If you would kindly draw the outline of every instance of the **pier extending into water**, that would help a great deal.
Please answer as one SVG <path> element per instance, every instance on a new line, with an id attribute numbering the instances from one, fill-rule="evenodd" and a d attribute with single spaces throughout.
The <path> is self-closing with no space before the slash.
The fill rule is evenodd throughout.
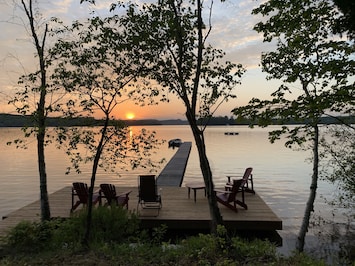
<path id="1" fill-rule="evenodd" d="M 192 143 L 190 142 L 183 142 L 180 146 L 175 154 L 167 164 L 157 178 L 157 182 L 158 186 L 171 186 L 180 187 L 182 183 L 186 168 L 191 149 Z"/>
<path id="2" fill-rule="evenodd" d="M 191 142 L 185 142 L 180 147 L 158 177 L 157 182 L 161 192 L 162 202 L 163 206 L 158 215 L 155 214 L 156 210 L 143 210 L 137 206 L 138 200 L 138 187 L 121 187 L 116 185 L 117 193 L 132 190 L 129 202 L 129 211 L 139 213 L 142 227 L 147 228 L 158 227 L 163 224 L 167 225 L 170 229 L 183 230 L 208 230 L 210 227 L 210 216 L 208 202 L 203 189 L 196 191 L 196 202 L 193 197 L 188 197 L 188 187 L 181 187 L 184 175 L 191 148 Z M 282 230 L 282 221 L 261 198 L 258 194 L 245 193 L 245 201 L 248 206 L 248 211 L 241 208 L 236 212 L 219 204 L 221 214 L 223 218 L 225 226 L 229 229 L 255 231 L 269 231 Z M 38 200 L 6 215 L 0 223 L 0 236 L 23 220 L 30 221 L 39 221 L 41 216 L 40 213 L 40 201 Z M 52 217 L 58 217 L 65 218 L 70 217 L 72 187 L 67 186 L 49 195 L 49 199 Z"/>

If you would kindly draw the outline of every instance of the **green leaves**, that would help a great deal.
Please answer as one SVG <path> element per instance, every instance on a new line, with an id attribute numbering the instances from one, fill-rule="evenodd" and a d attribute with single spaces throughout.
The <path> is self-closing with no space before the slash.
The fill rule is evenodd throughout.
<path id="1" fill-rule="evenodd" d="M 284 83 L 271 95 L 273 100 L 265 101 L 253 99 L 247 107 L 238 108 L 234 110 L 235 114 L 249 117 L 261 125 L 265 126 L 276 119 L 281 123 L 292 121 L 301 121 L 311 126 L 318 123 L 319 118 L 330 111 L 334 111 L 346 113 L 353 109 L 354 101 L 354 79 L 355 71 L 353 55 L 355 51 L 353 44 L 333 35 L 332 28 L 335 22 L 335 17 L 339 15 L 337 9 L 328 1 L 313 1 L 309 0 L 303 1 L 289 0 L 285 1 L 275 0 L 270 0 L 253 10 L 253 14 L 260 14 L 267 17 L 265 21 L 257 24 L 254 29 L 264 34 L 264 42 L 277 41 L 277 50 L 262 54 L 262 70 L 268 74 L 267 79 L 279 79 Z M 301 143 L 305 138 L 296 139 L 296 134 L 284 131 L 297 143 Z M 290 83 L 294 83 L 291 90 Z"/>
<path id="2" fill-rule="evenodd" d="M 133 6 L 130 12 L 129 28 L 137 34 L 137 42 L 142 43 L 149 53 L 151 69 L 147 71 L 147 77 L 158 82 L 160 86 L 179 96 L 190 111 L 197 116 L 204 117 L 210 116 L 221 103 L 236 96 L 230 92 L 240 82 L 240 78 L 245 71 L 242 66 L 227 61 L 223 62 L 224 52 L 209 45 L 206 41 L 209 32 L 206 25 L 198 19 L 198 10 L 195 2 L 185 3 L 178 1 L 165 0 L 155 4 L 146 4 L 141 7 Z M 204 32 L 205 36 L 200 36 L 200 30 Z"/>
<path id="3" fill-rule="evenodd" d="M 98 149 L 98 141 L 103 135 L 103 145 L 98 164 L 104 171 L 117 172 L 126 171 L 140 167 L 150 169 L 157 167 L 161 162 L 152 160 L 151 156 L 156 153 L 158 147 L 164 143 L 156 138 L 156 133 L 148 131 L 144 129 L 138 132 L 131 132 L 130 128 L 126 127 L 121 123 L 113 123 L 113 125 L 107 128 L 104 133 L 104 128 L 94 127 L 85 128 L 83 127 L 74 127 L 57 129 L 58 144 L 58 148 L 65 149 L 66 154 L 69 156 L 72 166 L 67 168 L 67 174 L 73 169 L 80 174 L 82 164 L 92 163 L 95 159 Z"/>

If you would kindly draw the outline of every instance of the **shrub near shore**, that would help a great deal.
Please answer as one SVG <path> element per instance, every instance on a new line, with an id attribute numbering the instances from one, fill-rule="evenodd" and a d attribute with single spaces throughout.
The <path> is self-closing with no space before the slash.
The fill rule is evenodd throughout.
<path id="1" fill-rule="evenodd" d="M 247 264 L 254 265 L 324 265 L 324 263 L 316 261 L 302 255 L 297 255 L 287 258 L 277 256 L 275 246 L 266 241 L 256 240 L 248 241 L 238 237 L 229 237 L 225 229 L 220 226 L 217 236 L 202 234 L 174 240 L 174 244 L 165 237 L 167 230 L 165 226 L 154 229 L 150 232 L 139 229 L 139 221 L 136 215 L 118 207 L 109 208 L 99 207 L 93 211 L 93 231 L 90 248 L 84 248 L 81 243 L 84 231 L 85 213 L 81 212 L 68 219 L 55 219 L 51 221 L 42 223 L 32 222 L 22 222 L 12 229 L 2 241 L 0 265 L 114 265 L 243 265 Z"/>

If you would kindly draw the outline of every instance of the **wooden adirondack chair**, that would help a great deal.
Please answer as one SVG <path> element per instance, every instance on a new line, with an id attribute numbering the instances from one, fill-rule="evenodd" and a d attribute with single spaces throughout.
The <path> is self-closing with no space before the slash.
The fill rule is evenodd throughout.
<path id="1" fill-rule="evenodd" d="M 230 190 L 221 191 L 217 190 L 215 190 L 217 202 L 218 202 L 227 207 L 235 211 L 236 212 L 238 212 L 237 208 L 237 204 L 241 206 L 245 209 L 247 210 L 248 208 L 246 202 L 245 204 L 244 190 L 243 188 L 245 180 L 243 179 L 239 179 L 237 180 L 233 180 L 233 184 Z M 242 199 L 241 201 L 236 198 L 236 197 L 238 193 L 242 193 Z"/>
<path id="2" fill-rule="evenodd" d="M 71 212 L 72 212 L 81 204 L 83 204 L 85 206 L 87 206 L 89 199 L 89 192 L 88 187 L 86 183 L 76 182 L 73 183 L 72 192 L 72 205 Z M 98 201 L 99 203 L 100 197 L 99 195 L 96 191 L 94 194 L 93 192 L 93 197 L 92 202 L 94 206 Z M 78 198 L 78 199 L 74 205 L 74 199 L 76 195 Z"/>
<path id="3" fill-rule="evenodd" d="M 226 186 L 226 190 L 230 190 L 233 184 L 232 181 L 234 179 L 238 179 L 242 178 L 244 181 L 243 188 L 245 192 L 247 192 L 255 194 L 253 180 L 253 176 L 252 172 L 253 168 L 249 167 L 247 167 L 243 175 L 244 176 L 239 176 L 235 175 L 227 176 L 228 181 L 227 182 Z"/>
<path id="4" fill-rule="evenodd" d="M 115 204 L 118 206 L 126 207 L 127 210 L 128 208 L 129 194 L 133 191 L 128 191 L 117 195 L 115 186 L 112 184 L 101 184 L 99 193 L 100 195 L 100 203 L 102 199 L 106 199 L 106 204 L 104 205 L 110 205 Z"/>

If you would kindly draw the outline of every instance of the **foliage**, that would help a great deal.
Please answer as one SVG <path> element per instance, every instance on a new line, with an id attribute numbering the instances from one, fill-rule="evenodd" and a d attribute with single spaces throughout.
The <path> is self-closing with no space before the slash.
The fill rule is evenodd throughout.
<path id="1" fill-rule="evenodd" d="M 105 218 L 94 219 L 97 223 L 97 229 L 102 231 L 96 237 L 90 250 L 83 251 L 80 247 L 80 243 L 76 246 L 64 244 L 73 243 L 79 239 L 76 234 L 84 231 L 83 224 L 84 220 L 73 217 L 65 221 L 50 221 L 46 231 L 55 238 L 42 238 L 44 244 L 39 248 L 33 244 L 38 243 L 39 239 L 34 242 L 25 249 L 19 249 L 17 244 L 28 241 L 26 232 L 16 236 L 17 240 L 12 243 L 13 252 L 5 253 L 3 249 L 0 261 L 0 265 L 38 265 L 56 265 L 112 265 L 229 265 L 243 265 L 247 264 L 260 265 L 325 265 L 321 262 L 313 260 L 304 255 L 295 255 L 288 258 L 281 258 L 276 255 L 275 247 L 271 244 L 260 240 L 246 241 L 237 237 L 232 237 L 231 246 L 226 246 L 226 232 L 222 228 L 218 229 L 220 235 L 215 236 L 202 234 L 184 239 L 175 244 L 156 242 L 145 242 L 137 237 L 137 231 L 133 231 L 130 222 L 136 220 L 123 215 L 123 209 L 117 210 L 110 214 L 111 210 L 107 208 L 103 208 L 95 214 L 99 215 L 103 214 Z M 114 239 L 108 235 L 110 231 L 106 231 L 112 218 L 123 219 L 124 226 L 118 230 L 110 225 L 110 229 L 122 236 Z M 28 223 L 21 231 L 28 232 L 40 225 Z M 105 230 L 101 230 L 100 226 L 105 219 Z M 122 235 L 127 227 L 128 231 Z"/>
<path id="2" fill-rule="evenodd" d="M 113 206 L 107 207 L 102 207 L 96 208 L 93 212 L 92 220 L 93 226 L 92 234 L 91 236 L 94 240 L 94 242 L 103 241 L 109 243 L 115 242 L 120 243 L 130 241 L 134 241 L 137 236 L 139 228 L 139 220 L 136 214 L 130 213 L 125 209 L 120 206 Z M 80 223 L 85 225 L 85 215 L 81 214 L 78 218 L 80 219 Z"/>
<path id="3" fill-rule="evenodd" d="M 41 217 L 42 221 L 49 220 L 51 216 L 48 198 L 47 183 L 47 175 L 45 163 L 45 147 L 47 143 L 51 141 L 47 131 L 46 120 L 49 113 L 60 110 L 61 106 L 60 101 L 54 100 L 55 98 L 48 100 L 49 96 L 59 92 L 56 87 L 48 80 L 47 72 L 52 61 L 46 56 L 47 48 L 48 24 L 41 25 L 38 13 L 34 11 L 33 0 L 21 0 L 21 4 L 28 22 L 28 30 L 35 49 L 35 54 L 38 60 L 38 69 L 31 73 L 20 77 L 19 82 L 20 89 L 16 92 L 14 98 L 8 103 L 14 104 L 18 113 L 22 115 L 30 114 L 35 126 L 31 128 L 24 127 L 23 129 L 25 138 L 35 134 L 37 141 L 37 156 L 38 162 L 41 209 Z M 16 147 L 25 147 L 23 140 L 15 140 Z"/>
<path id="4" fill-rule="evenodd" d="M 168 0 L 160 1 L 158 5 L 150 4 L 144 5 L 140 10 L 138 6 L 132 6 L 128 15 L 125 27 L 143 39 L 139 40 L 150 46 L 141 48 L 149 49 L 152 67 L 147 76 L 151 79 L 157 81 L 162 88 L 168 89 L 170 93 L 177 94 L 187 107 L 198 118 L 209 117 L 222 102 L 235 97 L 232 92 L 245 70 L 240 64 L 235 64 L 229 61 L 223 61 L 225 54 L 221 49 L 217 49 L 207 42 L 211 25 L 206 25 L 199 21 L 198 10 L 203 6 L 194 2 L 188 3 Z M 202 23 L 203 32 L 199 32 L 198 23 Z M 203 33 L 204 37 L 198 36 Z"/>
<path id="5" fill-rule="evenodd" d="M 303 147 L 310 140 L 313 153 L 313 170 L 310 193 L 298 239 L 298 250 L 302 251 L 311 213 L 314 209 L 318 179 L 319 157 L 319 124 L 322 116 L 329 115 L 333 112 L 339 112 L 352 115 L 354 110 L 354 88 L 355 62 L 353 58 L 355 48 L 353 44 L 333 35 L 332 31 L 339 13 L 337 9 L 327 0 L 313 1 L 309 0 L 303 1 L 290 0 L 286 1 L 270 0 L 260 5 L 252 13 L 267 16 L 267 20 L 259 23 L 255 26 L 255 30 L 263 33 L 265 42 L 276 41 L 277 50 L 262 54 L 262 70 L 269 74 L 266 78 L 282 80 L 283 84 L 271 95 L 271 100 L 252 99 L 247 106 L 237 108 L 233 111 L 238 116 L 255 121 L 262 126 L 270 125 L 274 119 L 286 124 L 289 120 L 298 121 L 304 121 L 305 125 L 298 125 L 292 128 L 283 125 L 281 129 L 271 131 L 269 137 L 272 142 L 279 139 L 281 135 L 285 135 L 287 139 L 285 145 L 290 148 L 294 145 Z M 294 89 L 295 85 L 299 87 L 298 91 Z"/>
<path id="6" fill-rule="evenodd" d="M 53 231 L 55 224 L 51 222 L 47 221 L 39 222 L 33 222 L 23 221 L 16 225 L 9 233 L 5 239 L 7 243 L 7 245 L 16 250 L 16 252 L 38 252 L 42 250 L 46 247 L 52 236 Z"/>
<path id="7" fill-rule="evenodd" d="M 152 230 L 151 237 L 151 241 L 153 244 L 157 244 L 162 243 L 165 236 L 167 232 L 168 227 L 164 224 L 163 223 L 160 227 L 154 228 Z"/>
<path id="8" fill-rule="evenodd" d="M 355 166 L 353 162 L 355 161 L 355 129 L 348 126 L 341 126 L 329 126 L 326 132 L 330 135 L 327 139 L 323 139 L 322 142 L 324 160 L 322 174 L 322 178 L 335 185 L 338 195 L 331 203 L 347 208 L 350 210 L 354 210 L 355 198 Z"/>
<path id="9" fill-rule="evenodd" d="M 252 261 L 256 263 L 257 262 L 261 264 L 268 261 L 276 259 L 276 249 L 274 245 L 267 241 L 263 241 L 258 239 L 251 240 L 253 241 L 246 240 L 240 239 L 242 238 L 234 237 L 232 245 L 233 245 L 235 254 L 239 254 L 241 258 L 245 261 Z M 255 260 L 255 258 L 258 258 L 258 261 Z"/>
<path id="10" fill-rule="evenodd" d="M 116 126 L 108 126 L 103 137 L 104 141 L 104 146 L 100 157 L 98 166 L 105 171 L 115 172 L 120 171 L 125 171 L 136 168 L 149 169 L 148 171 L 152 171 L 158 164 L 165 160 L 155 161 L 150 158 L 156 151 L 157 147 L 163 143 L 156 138 L 156 132 L 144 129 L 134 132 L 129 128 L 119 124 Z M 66 153 L 69 157 L 71 162 L 71 167 L 68 167 L 67 172 L 68 174 L 73 168 L 77 173 L 81 172 L 81 165 L 94 162 L 97 151 L 97 140 L 102 134 L 102 128 L 96 127 L 73 127 L 69 128 L 62 128 L 58 132 L 58 148 L 65 149 Z"/>
<path id="11" fill-rule="evenodd" d="M 269 1 L 253 11 L 257 14 L 267 15 L 273 12 L 279 11 L 265 23 L 261 22 L 255 26 L 256 31 L 264 33 L 264 41 L 277 40 L 277 51 L 262 54 L 262 63 L 263 71 L 269 73 L 268 79 L 281 79 L 284 83 L 272 94 L 273 100 L 263 101 L 254 97 L 246 108 L 239 108 L 234 111 L 241 116 L 256 119 L 259 124 L 264 126 L 269 124 L 273 118 L 277 118 L 281 121 L 286 122 L 291 119 L 298 120 L 303 119 L 318 119 L 327 112 L 338 111 L 351 113 L 353 108 L 354 86 L 350 79 L 354 75 L 355 63 L 351 56 L 355 48 L 349 43 L 335 37 L 331 34 L 331 26 L 336 16 L 336 10 L 325 1 L 309 1 L 301 2 L 287 1 L 285 6 L 284 1 Z M 291 142 L 299 143 L 296 132 L 291 131 L 289 135 Z M 293 93 L 293 88 L 287 85 L 295 82 L 300 85 L 300 90 Z M 274 138 L 286 132 L 282 130 Z"/>
<path id="12" fill-rule="evenodd" d="M 80 250 L 82 238 L 85 232 L 86 220 L 87 212 L 84 210 L 74 214 L 70 219 L 53 219 L 49 221 L 39 222 L 21 222 L 13 228 L 5 238 L 5 247 L 13 253 L 20 252 L 30 253 L 43 251 L 60 250 Z M 137 217 L 134 213 L 130 213 L 121 207 L 100 207 L 93 210 L 93 216 L 92 223 L 93 227 L 92 234 L 93 243 L 121 243 L 129 241 L 135 241 L 139 235 L 139 221 Z"/>
<path id="13" fill-rule="evenodd" d="M 31 70 L 32 72 L 20 76 L 18 80 L 18 84 L 13 97 L 8 103 L 14 105 L 18 114 L 24 119 L 19 122 L 17 126 L 23 126 L 24 137 L 27 138 L 33 135 L 36 136 L 48 131 L 47 124 L 46 124 L 48 116 L 60 113 L 65 102 L 63 99 L 67 92 L 60 87 L 56 86 L 48 73 L 53 72 L 52 59 L 48 51 L 48 47 L 47 40 L 49 39 L 50 23 L 47 19 L 42 17 L 38 7 L 34 7 L 34 1 L 30 0 L 26 1 L 24 0 L 20 2 L 28 20 L 28 25 L 24 25 L 33 40 L 34 47 L 36 52 L 35 56 L 38 60 L 38 64 L 35 69 Z M 23 138 L 14 141 L 17 147 L 26 148 L 26 142 Z M 45 134 L 44 145 L 52 142 L 51 134 Z M 20 143 L 23 145 L 18 145 Z"/>
<path id="14" fill-rule="evenodd" d="M 66 151 L 71 159 L 73 168 L 80 173 L 80 163 L 93 162 L 95 168 L 95 159 L 99 168 L 113 171 L 116 165 L 126 165 L 128 160 L 133 168 L 140 166 L 146 168 L 156 166 L 151 160 L 142 161 L 143 157 L 149 158 L 152 150 L 161 144 L 155 137 L 155 132 L 142 131 L 133 133 L 122 123 L 113 120 L 113 115 L 119 108 L 119 104 L 133 97 L 136 92 L 142 98 L 149 100 L 150 95 L 142 94 L 140 89 L 145 83 L 139 83 L 139 78 L 144 72 L 146 60 L 138 55 L 134 49 L 134 43 L 130 37 L 124 34 L 122 18 L 117 16 L 108 17 L 103 19 L 98 16 L 94 16 L 83 22 L 74 21 L 71 26 L 65 26 L 59 21 L 58 28 L 52 33 L 61 36 L 50 52 L 58 64 L 52 77 L 61 86 L 71 93 L 70 100 L 67 105 L 66 115 L 78 117 L 86 113 L 90 114 L 103 115 L 103 122 L 100 130 L 89 128 L 59 128 L 58 133 L 58 147 L 66 146 Z M 95 171 L 91 174 L 95 175 Z"/>
<path id="15" fill-rule="evenodd" d="M 162 100 L 168 100 L 168 93 L 176 94 L 186 106 L 185 114 L 192 131 L 200 158 L 200 165 L 206 188 L 212 222 L 210 230 L 215 231 L 218 224 L 223 222 L 214 196 L 212 175 L 205 149 L 204 132 L 208 121 L 199 127 L 198 118 L 210 118 L 219 106 L 230 98 L 234 98 L 233 90 L 240 82 L 240 78 L 245 70 L 241 65 L 224 60 L 225 53 L 220 49 L 215 48 L 206 41 L 211 31 L 211 25 L 206 25 L 203 21 L 203 13 L 211 18 L 212 7 L 202 1 L 163 0 L 153 4 L 131 5 L 128 10 L 127 17 L 123 22 L 128 35 L 134 36 L 135 40 L 139 45 L 139 52 L 144 58 L 148 57 L 150 63 L 146 73 L 145 78 L 158 84 Z M 117 8 L 113 4 L 113 9 Z"/>
<path id="16" fill-rule="evenodd" d="M 131 135 L 128 128 L 122 123 L 118 123 L 111 126 L 114 115 L 121 103 L 134 97 L 142 102 L 149 100 L 151 95 L 155 94 L 153 89 L 150 95 L 144 94 L 140 88 L 149 85 L 143 79 L 140 83 L 140 77 L 144 76 L 147 60 L 136 52 L 136 44 L 131 35 L 126 35 L 122 17 L 115 15 L 111 17 L 102 18 L 94 15 L 83 22 L 75 21 L 70 26 L 66 26 L 57 20 L 59 27 L 52 33 L 59 35 L 59 39 L 50 51 L 57 64 L 52 77 L 56 81 L 58 86 L 64 87 L 71 95 L 67 105 L 66 115 L 70 117 L 95 114 L 103 117 L 104 123 L 99 130 L 91 129 L 61 128 L 58 137 L 59 146 L 66 144 L 66 150 L 76 171 L 80 172 L 79 164 L 92 161 L 92 170 L 89 191 L 89 199 L 87 219 L 87 229 L 83 240 L 88 243 L 91 226 L 92 197 L 98 168 L 102 168 L 106 170 L 112 170 L 118 162 L 129 162 L 133 168 L 143 165 L 143 167 L 150 167 L 154 165 L 151 160 L 143 161 L 141 156 L 149 156 L 152 149 L 156 148 L 159 142 L 155 140 L 155 133 L 150 133 L 143 129 L 139 135 Z"/>

